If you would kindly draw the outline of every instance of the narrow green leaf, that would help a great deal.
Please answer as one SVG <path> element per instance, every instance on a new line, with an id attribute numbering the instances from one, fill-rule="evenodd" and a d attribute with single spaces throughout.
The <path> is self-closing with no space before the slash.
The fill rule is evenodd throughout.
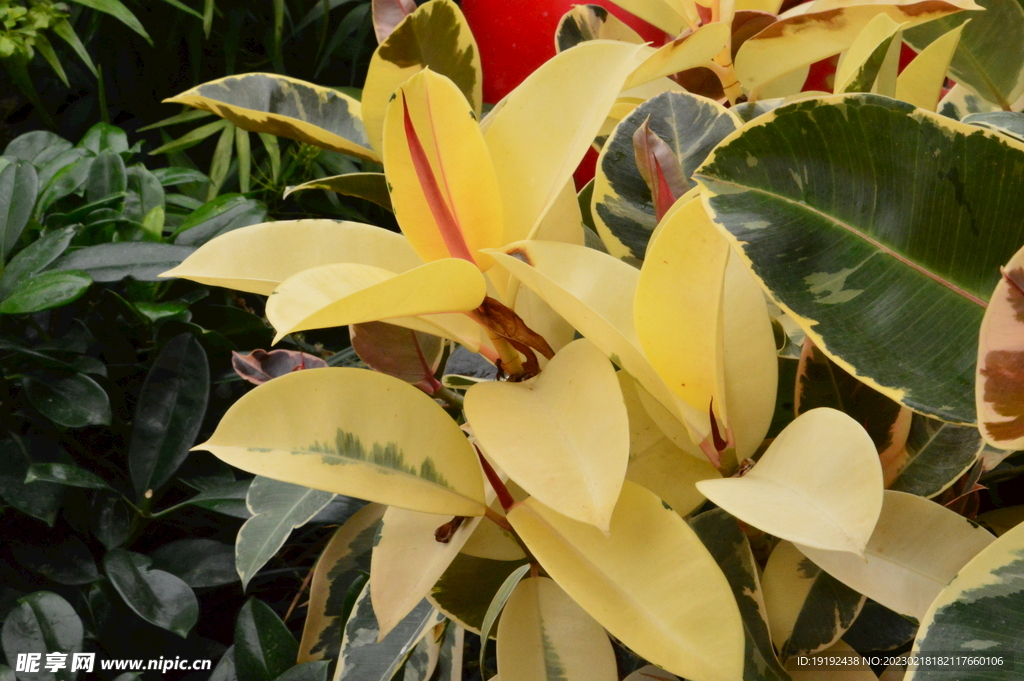
<path id="1" fill-rule="evenodd" d="M 13 54 L 2 61 L 7 73 L 21 92 L 33 105 L 47 127 L 52 128 L 57 127 L 40 99 L 34 83 L 28 73 L 28 57 L 22 50 L 16 50 Z"/>
<path id="2" fill-rule="evenodd" d="M 111 583 L 128 606 L 144 620 L 185 638 L 197 622 L 199 614 L 198 602 L 192 589 L 181 579 L 169 573 L 151 568 L 152 561 L 149 557 L 121 549 L 113 549 L 105 554 L 103 561 L 104 569 Z"/>
<path id="3" fill-rule="evenodd" d="M 215 0 L 204 0 L 203 23 L 204 36 L 208 39 L 209 37 L 213 18 L 216 7 Z"/>
<path id="4" fill-rule="evenodd" d="M 25 479 L 26 484 L 38 481 L 50 482 L 71 487 L 113 491 L 113 489 L 105 480 L 91 472 L 71 464 L 51 463 L 44 464 L 33 464 L 28 468 Z"/>
<path id="5" fill-rule="evenodd" d="M 71 0 L 82 5 L 110 15 L 116 18 L 144 38 L 152 46 L 153 42 L 139 21 L 131 11 L 123 4 L 118 0 Z"/>
<path id="6" fill-rule="evenodd" d="M 211 183 L 207 195 L 207 201 L 213 200 L 218 194 L 226 178 L 231 165 L 233 146 L 235 135 L 235 125 L 229 124 L 223 129 L 214 152 L 209 173 Z"/>
<path id="7" fill-rule="evenodd" d="M 86 272 L 73 271 L 49 271 L 21 280 L 0 304 L 0 314 L 29 314 L 59 307 L 74 301 L 83 295 L 91 285 L 92 280 Z"/>
<path id="8" fill-rule="evenodd" d="M 490 637 L 491 630 L 497 621 L 502 610 L 518 584 L 530 570 L 530 565 L 526 564 L 513 571 L 505 580 L 499 588 L 487 609 L 481 628 L 481 641 L 479 657 L 479 667 L 483 676 L 487 677 L 486 668 L 486 642 Z"/>
<path id="9" fill-rule="evenodd" d="M 166 187 L 184 184 L 199 183 L 206 183 L 210 180 L 205 174 L 198 170 L 190 168 L 173 167 L 152 170 L 153 175 L 158 179 L 162 186 Z"/>
<path id="10" fill-rule="evenodd" d="M 0 173 L 0 266 L 7 259 L 17 243 L 31 216 L 39 190 L 38 176 L 35 168 L 30 161 L 20 160 L 5 167 Z"/>
<path id="11" fill-rule="evenodd" d="M 260 132 L 258 135 L 262 142 L 270 160 L 271 168 L 271 176 L 272 182 L 276 184 L 280 175 L 281 165 L 281 155 L 279 145 L 276 136 L 269 133 Z"/>
<path id="12" fill-rule="evenodd" d="M 70 87 L 66 74 L 52 46 L 43 33 L 37 33 L 34 39 L 34 46 L 47 62 L 66 87 Z"/>
<path id="13" fill-rule="evenodd" d="M 149 491 L 158 489 L 168 482 L 180 465 L 184 462 L 201 426 L 207 405 L 209 389 L 209 370 L 206 354 L 198 340 L 190 334 L 182 333 L 167 343 L 157 357 L 147 376 L 137 403 L 133 428 L 128 451 L 128 460 L 136 495 L 140 498 Z"/>
<path id="14" fill-rule="evenodd" d="M 241 193 L 247 193 L 250 188 L 251 160 L 250 143 L 249 133 L 241 128 L 235 128 L 235 146 L 238 163 L 239 184 Z"/>
<path id="15" fill-rule="evenodd" d="M 51 28 L 55 34 L 67 43 L 81 60 L 96 77 L 98 72 L 87 51 L 71 25 L 66 19 L 61 19 L 53 24 Z"/>
<path id="16" fill-rule="evenodd" d="M 181 113 L 161 120 L 155 123 L 139 128 L 139 132 L 141 132 L 200 119 L 208 117 L 212 115 L 210 112 L 192 109 L 189 109 Z"/>
<path id="17" fill-rule="evenodd" d="M 288 629 L 272 609 L 260 600 L 251 597 L 239 612 L 235 627 L 234 647 L 235 651 L 235 663 L 240 678 L 249 681 L 272 681 L 293 665 L 298 651 L 298 644 Z"/>
<path id="18" fill-rule="evenodd" d="M 57 424 L 71 428 L 83 427 L 89 425 L 108 425 L 111 420 L 110 404 L 106 393 L 94 380 L 83 374 L 69 374 L 46 371 L 36 371 L 23 379 L 29 402 L 45 416 Z"/>
<path id="19" fill-rule="evenodd" d="M 321 178 L 286 188 L 283 199 L 296 192 L 314 189 L 320 189 L 337 193 L 343 195 L 358 197 L 374 203 L 392 212 L 393 210 L 386 180 L 384 173 L 352 173 L 350 174 Z"/>
<path id="20" fill-rule="evenodd" d="M 149 155 L 154 155 L 177 152 L 193 147 L 208 137 L 226 128 L 230 123 L 224 120 L 218 120 L 195 129 L 189 132 L 177 139 L 166 143 L 149 152 Z"/>
<path id="21" fill-rule="evenodd" d="M 202 20 L 204 16 L 179 0 L 162 0 L 165 2 L 176 8 L 201 20 Z"/>

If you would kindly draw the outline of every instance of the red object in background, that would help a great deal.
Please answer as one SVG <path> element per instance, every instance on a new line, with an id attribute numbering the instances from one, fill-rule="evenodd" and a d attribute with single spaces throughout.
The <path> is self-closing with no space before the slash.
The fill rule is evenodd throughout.
<path id="1" fill-rule="evenodd" d="M 496 103 L 546 61 L 555 55 L 555 31 L 562 16 L 576 4 L 588 4 L 585 0 L 463 0 L 462 9 L 479 46 L 483 73 L 483 98 L 485 102 Z M 666 40 L 663 32 L 606 0 L 593 0 L 589 4 L 596 4 L 606 8 L 613 14 L 639 33 L 645 40 L 660 45 Z"/>
<path id="2" fill-rule="evenodd" d="M 579 192 L 595 176 L 598 153 L 593 147 L 590 147 L 574 173 L 574 180 L 577 192 Z"/>
<path id="3" fill-rule="evenodd" d="M 807 78 L 801 90 L 806 91 L 821 91 L 832 92 L 834 84 L 834 79 L 838 62 L 838 55 L 813 63 L 810 68 Z M 906 43 L 902 42 L 898 68 L 898 73 L 902 73 L 905 67 L 917 56 L 917 52 Z"/>

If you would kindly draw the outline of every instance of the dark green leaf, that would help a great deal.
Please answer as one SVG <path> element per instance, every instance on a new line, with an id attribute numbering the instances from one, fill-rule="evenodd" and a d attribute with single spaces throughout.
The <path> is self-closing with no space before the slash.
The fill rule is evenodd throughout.
<path id="1" fill-rule="evenodd" d="M 187 110 L 182 113 L 167 118 L 152 124 L 139 128 L 139 132 L 150 130 L 200 119 L 211 116 L 210 112 L 194 110 Z M 173 170 L 173 168 L 168 168 L 160 170 Z"/>
<path id="2" fill-rule="evenodd" d="M 118 154 L 128 151 L 129 147 L 126 133 L 121 129 L 110 124 L 101 122 L 96 124 L 90 128 L 79 142 L 77 146 L 88 150 L 97 155 L 105 151 L 112 151 Z"/>
<path id="3" fill-rule="evenodd" d="M 186 458 L 201 426 L 207 403 L 209 387 L 209 371 L 205 352 L 195 337 L 189 334 L 181 334 L 170 341 L 159 354 L 148 374 L 137 405 L 128 454 L 130 471 L 137 496 L 141 497 L 146 491 L 157 489 L 166 483 Z"/>
<path id="4" fill-rule="evenodd" d="M 196 249 L 190 247 L 158 243 L 130 242 L 122 242 L 96 245 L 76 250 L 65 255 L 55 262 L 52 269 L 57 270 L 81 270 L 87 273 L 97 282 L 114 282 L 130 276 L 139 281 L 161 281 L 157 275 L 178 265 Z"/>
<path id="5" fill-rule="evenodd" d="M 231 165 L 236 126 L 228 124 L 222 132 L 215 148 L 211 163 L 209 174 L 211 184 L 208 190 L 207 200 L 213 200 L 217 195 L 226 178 Z"/>
<path id="6" fill-rule="evenodd" d="M 59 425 L 74 428 L 90 425 L 109 425 L 111 418 L 110 404 L 106 392 L 92 379 L 82 374 L 68 374 L 45 371 L 37 371 L 25 377 L 24 382 L 27 396 L 31 404 L 45 416 Z"/>
<path id="7" fill-rule="evenodd" d="M 245 519 L 252 517 L 252 513 L 247 508 L 246 497 L 252 480 L 243 480 L 224 483 L 204 489 L 197 495 L 180 504 L 180 506 L 193 505 L 234 517 Z"/>
<path id="8" fill-rule="evenodd" d="M 0 441 L 0 496 L 9 504 L 23 513 L 41 520 L 52 526 L 56 518 L 65 490 L 63 485 L 41 482 L 26 485 L 25 478 L 30 466 L 38 461 L 47 460 L 56 460 L 57 454 L 52 447 L 38 448 L 30 454 L 28 448 L 18 441 L 9 439 Z"/>
<path id="9" fill-rule="evenodd" d="M 129 193 L 125 200 L 124 213 L 128 218 L 136 222 L 143 222 L 147 214 L 155 208 L 164 206 L 165 200 L 165 192 L 159 178 L 140 164 L 136 164 L 127 169 L 127 189 Z"/>
<path id="10" fill-rule="evenodd" d="M 3 153 L 4 156 L 29 161 L 38 168 L 57 157 L 64 152 L 72 148 L 72 144 L 60 136 L 48 131 L 34 131 L 19 136 L 10 142 Z"/>
<path id="11" fill-rule="evenodd" d="M 843 640 L 856 650 L 864 654 L 871 652 L 883 652 L 895 650 L 912 641 L 917 630 L 916 624 L 872 600 L 868 598 L 853 625 L 843 636 Z"/>
<path id="12" fill-rule="evenodd" d="M 9 667 L 5 665 L 0 664 L 0 681 L 17 681 L 14 671 Z"/>
<path id="13" fill-rule="evenodd" d="M 131 532 L 134 515 L 120 495 L 111 493 L 97 493 L 92 495 L 91 503 L 92 519 L 91 527 L 93 535 L 109 550 L 121 547 L 128 539 Z"/>
<path id="14" fill-rule="evenodd" d="M 199 170 L 189 168 L 177 167 L 154 169 L 152 173 L 164 187 L 174 186 L 182 184 L 195 183 L 207 183 L 210 179 Z M 198 113 L 206 113 L 204 112 L 195 112 Z"/>
<path id="15" fill-rule="evenodd" d="M 37 481 L 56 483 L 72 487 L 102 490 L 111 490 L 110 485 L 102 478 L 91 472 L 71 464 L 55 463 L 32 464 L 28 469 L 25 478 L 25 483 L 33 483 Z"/>
<path id="16" fill-rule="evenodd" d="M 67 76 L 53 48 L 45 34 L 41 33 L 37 33 L 35 37 L 33 46 L 50 66 L 54 72 L 67 88 L 70 86 Z"/>
<path id="17" fill-rule="evenodd" d="M 977 428 L 970 426 L 958 426 L 914 413 L 905 449 L 896 459 L 886 466 L 887 480 L 895 478 L 887 487 L 891 489 L 933 498 L 949 487 L 976 462 L 985 444 Z"/>
<path id="18" fill-rule="evenodd" d="M 238 677 L 236 672 L 234 658 L 234 645 L 228 647 L 211 674 L 209 681 L 238 681 Z"/>
<path id="19" fill-rule="evenodd" d="M 81 585 L 89 583 L 100 577 L 93 557 L 87 546 L 73 534 L 56 541 L 49 537 L 41 538 L 38 544 L 20 543 L 12 545 L 12 552 L 17 561 L 25 568 L 57 583 L 69 585 Z"/>
<path id="20" fill-rule="evenodd" d="M 214 587 L 235 582 L 239 580 L 235 567 L 234 546 L 204 538 L 186 538 L 170 542 L 161 546 L 150 554 L 154 568 L 166 571 L 180 578 L 194 588 Z"/>
<path id="21" fill-rule="evenodd" d="M 299 664 L 286 671 L 276 678 L 275 681 L 327 681 L 330 662 L 322 660 Z"/>
<path id="22" fill-rule="evenodd" d="M 168 142 L 148 153 L 151 155 L 155 155 L 182 151 L 198 144 L 203 140 L 227 127 L 230 122 L 223 120 L 218 120 L 195 129 L 187 133 L 178 139 Z"/>
<path id="23" fill-rule="evenodd" d="M 1024 163 L 1024 144 L 877 95 L 859 94 L 804 101 L 776 109 L 719 149 L 697 173 L 706 190 L 706 204 L 750 262 L 754 273 L 825 353 L 875 389 L 915 410 L 955 423 L 975 422 L 974 385 L 979 329 L 988 298 L 1000 276 L 1000 268 L 1024 242 L 1024 224 L 1014 217 L 1024 213 L 1024 176 L 1004 170 Z"/>
<path id="24" fill-rule="evenodd" d="M 113 585 L 129 607 L 143 619 L 157 626 L 173 632 L 184 638 L 197 622 L 199 613 L 198 602 L 192 589 L 183 581 L 174 575 L 150 567 L 152 561 L 146 556 L 121 549 L 114 549 L 106 553 L 103 560 L 105 572 Z"/>
<path id="25" fill-rule="evenodd" d="M 88 289 L 92 282 L 91 277 L 84 272 L 72 270 L 44 272 L 21 280 L 0 304 L 0 314 L 28 314 L 56 308 L 72 302 L 82 296 Z"/>
<path id="26" fill-rule="evenodd" d="M 84 63 L 94 76 L 98 76 L 98 72 L 87 51 L 71 25 L 66 19 L 61 19 L 53 24 L 51 28 L 55 34 L 66 42 Z"/>
<path id="27" fill-rule="evenodd" d="M 44 591 L 39 591 L 19 599 L 19 606 L 10 612 L 4 622 L 2 633 L 2 646 L 8 661 L 16 660 L 18 654 L 34 653 L 41 654 L 43 662 L 47 653 L 60 653 L 69 656 L 82 650 L 84 630 L 81 620 L 71 605 L 59 595 Z M 41 673 L 21 676 L 22 681 L 71 681 L 79 674 L 70 672 L 70 663 L 66 668 L 55 673 L 46 672 L 40 664 Z"/>
<path id="28" fill-rule="evenodd" d="M 314 180 L 295 186 L 286 187 L 284 198 L 295 192 L 313 189 L 320 189 L 337 193 L 343 195 L 358 197 L 372 202 L 390 211 L 392 210 L 390 195 L 388 191 L 387 182 L 383 173 L 354 173 Z"/>
<path id="29" fill-rule="evenodd" d="M 0 173 L 0 262 L 5 261 L 16 245 L 31 216 L 39 191 L 39 185 L 37 171 L 30 161 L 20 160 L 5 167 Z"/>
<path id="30" fill-rule="evenodd" d="M 0 300 L 4 300 L 22 282 L 25 277 L 31 277 L 44 269 L 60 256 L 67 248 L 75 234 L 76 228 L 72 226 L 52 231 L 45 236 L 35 241 L 12 258 L 0 277 Z"/>
<path id="31" fill-rule="evenodd" d="M 133 13 L 118 0 L 72 0 L 77 3 L 108 14 L 116 18 L 144 38 L 152 45 L 152 40 Z"/>
<path id="32" fill-rule="evenodd" d="M 55 173 L 52 178 L 44 187 L 40 193 L 35 209 L 35 215 L 38 220 L 55 202 L 79 190 L 86 182 L 95 156 L 84 156 L 65 166 Z"/>
<path id="33" fill-rule="evenodd" d="M 262 222 L 266 219 L 267 209 L 262 203 L 239 194 L 225 194 L 204 204 L 184 220 L 176 232 L 175 244 L 189 246 L 198 246 L 221 234 L 232 230 Z"/>
<path id="34" fill-rule="evenodd" d="M 73 147 L 61 153 L 40 167 L 38 173 L 40 187 L 45 188 L 59 171 L 69 166 L 80 159 L 92 155 L 87 149 Z"/>
<path id="35" fill-rule="evenodd" d="M 235 664 L 240 678 L 249 681 L 271 681 L 293 665 L 298 652 L 298 644 L 285 625 L 269 606 L 254 598 L 250 598 L 241 609 L 236 622 L 234 643 L 235 653 Z"/>
<path id="36" fill-rule="evenodd" d="M 89 202 L 96 202 L 114 194 L 125 192 L 127 187 L 127 173 L 125 165 L 120 155 L 112 150 L 108 149 L 98 154 L 93 160 L 86 183 L 86 197 Z"/>

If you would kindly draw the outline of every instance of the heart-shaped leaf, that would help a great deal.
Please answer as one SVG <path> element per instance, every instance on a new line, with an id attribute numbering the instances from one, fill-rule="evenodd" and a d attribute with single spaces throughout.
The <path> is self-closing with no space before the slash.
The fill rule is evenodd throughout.
<path id="1" fill-rule="evenodd" d="M 828 550 L 851 552 L 861 556 L 881 512 L 883 491 L 881 466 L 873 443 L 863 427 L 847 415 L 829 407 L 806 411 L 783 430 L 753 468 L 743 477 L 697 482 L 697 488 L 709 499 L 743 521 L 777 537 Z"/>
<path id="2" fill-rule="evenodd" d="M 607 530 L 625 475 L 629 457 L 629 424 L 626 410 L 614 369 L 602 352 L 589 340 L 581 339 L 564 346 L 539 376 L 524 382 L 492 382 L 476 384 L 467 391 L 465 405 L 467 418 L 487 456 L 538 501 L 571 518 Z"/>

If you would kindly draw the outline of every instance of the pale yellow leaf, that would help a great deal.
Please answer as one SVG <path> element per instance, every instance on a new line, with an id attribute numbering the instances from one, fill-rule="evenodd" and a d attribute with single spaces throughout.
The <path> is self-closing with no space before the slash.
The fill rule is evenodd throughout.
<path id="1" fill-rule="evenodd" d="M 412 316 L 473 310 L 481 304 L 486 293 L 486 285 L 482 274 L 473 264 L 461 259 L 449 258 L 429 263 L 400 274 L 368 265 L 344 263 L 305 270 L 289 278 L 277 287 L 267 302 L 266 314 L 278 333 L 275 342 L 289 333 L 308 329 L 323 328 Z"/>
<path id="2" fill-rule="evenodd" d="M 783 430 L 750 471 L 744 477 L 698 482 L 698 489 L 709 499 L 736 517 L 774 536 L 813 547 L 862 555 L 880 514 L 883 494 L 882 471 L 874 444 L 862 426 L 843 412 L 828 408 L 817 408 L 803 413 Z"/>
<path id="3" fill-rule="evenodd" d="M 523 382 L 489 382 L 473 385 L 465 395 L 465 414 L 485 454 L 531 495 L 564 515 L 606 530 L 624 478 L 629 456 L 629 426 L 626 410 L 613 367 L 603 353 L 588 340 L 580 339 L 564 347 L 539 376 Z"/>
<path id="4" fill-rule="evenodd" d="M 702 26 L 693 32 L 675 40 L 652 52 L 643 52 L 650 55 L 630 75 L 623 89 L 633 88 L 655 79 L 700 66 L 708 65 L 728 43 L 731 33 L 730 24 L 725 22 L 714 22 Z"/>
<path id="5" fill-rule="evenodd" d="M 642 657 L 671 672 L 695 681 L 734 681 L 742 676 L 744 661 L 744 635 L 739 610 L 728 583 L 717 563 L 686 523 L 651 492 L 631 482 L 625 483 L 613 516 L 609 536 L 587 524 L 571 520 L 531 498 L 513 507 L 507 518 L 550 576 L 578 603 L 608 631 Z"/>
<path id="6" fill-rule="evenodd" d="M 497 633 L 497 657 L 498 671 L 504 678 L 537 681 L 618 681 L 615 654 L 605 631 L 552 580 L 546 577 L 532 577 L 523 580 L 516 587 L 501 613 Z"/>
<path id="7" fill-rule="evenodd" d="M 902 73 L 897 76 L 895 98 L 909 103 L 929 111 L 936 111 L 950 63 L 958 45 L 961 34 L 968 21 L 941 36 L 926 47 L 905 67 Z"/>
<path id="8" fill-rule="evenodd" d="M 396 378 L 368 370 L 349 368 L 324 368 L 290 373 L 268 382 L 243 395 L 224 415 L 210 439 L 198 447 L 243 470 L 291 483 L 427 513 L 474 516 L 485 513 L 483 478 L 475 452 L 457 425 L 436 402 L 416 388 Z"/>
<path id="9" fill-rule="evenodd" d="M 865 63 L 874 56 L 876 51 L 884 44 L 888 45 L 900 30 L 901 24 L 895 21 L 886 14 L 879 14 L 870 20 L 855 38 L 839 63 L 835 77 L 834 91 L 837 93 L 851 91 L 847 89 L 860 74 L 861 69 L 865 68 Z"/>
<path id="10" fill-rule="evenodd" d="M 993 535 L 973 522 L 934 502 L 916 495 L 887 490 L 878 523 L 865 550 L 865 560 L 848 553 L 823 550 L 797 545 L 801 552 L 832 576 L 890 609 L 920 621 L 935 598 L 964 565 L 995 540 Z"/>
<path id="11" fill-rule="evenodd" d="M 616 4 L 631 13 L 653 25 L 672 36 L 676 36 L 690 24 L 696 24 L 697 14 L 692 2 L 688 3 L 691 9 L 687 11 L 679 11 L 680 4 L 675 0 L 616 0 Z"/>

